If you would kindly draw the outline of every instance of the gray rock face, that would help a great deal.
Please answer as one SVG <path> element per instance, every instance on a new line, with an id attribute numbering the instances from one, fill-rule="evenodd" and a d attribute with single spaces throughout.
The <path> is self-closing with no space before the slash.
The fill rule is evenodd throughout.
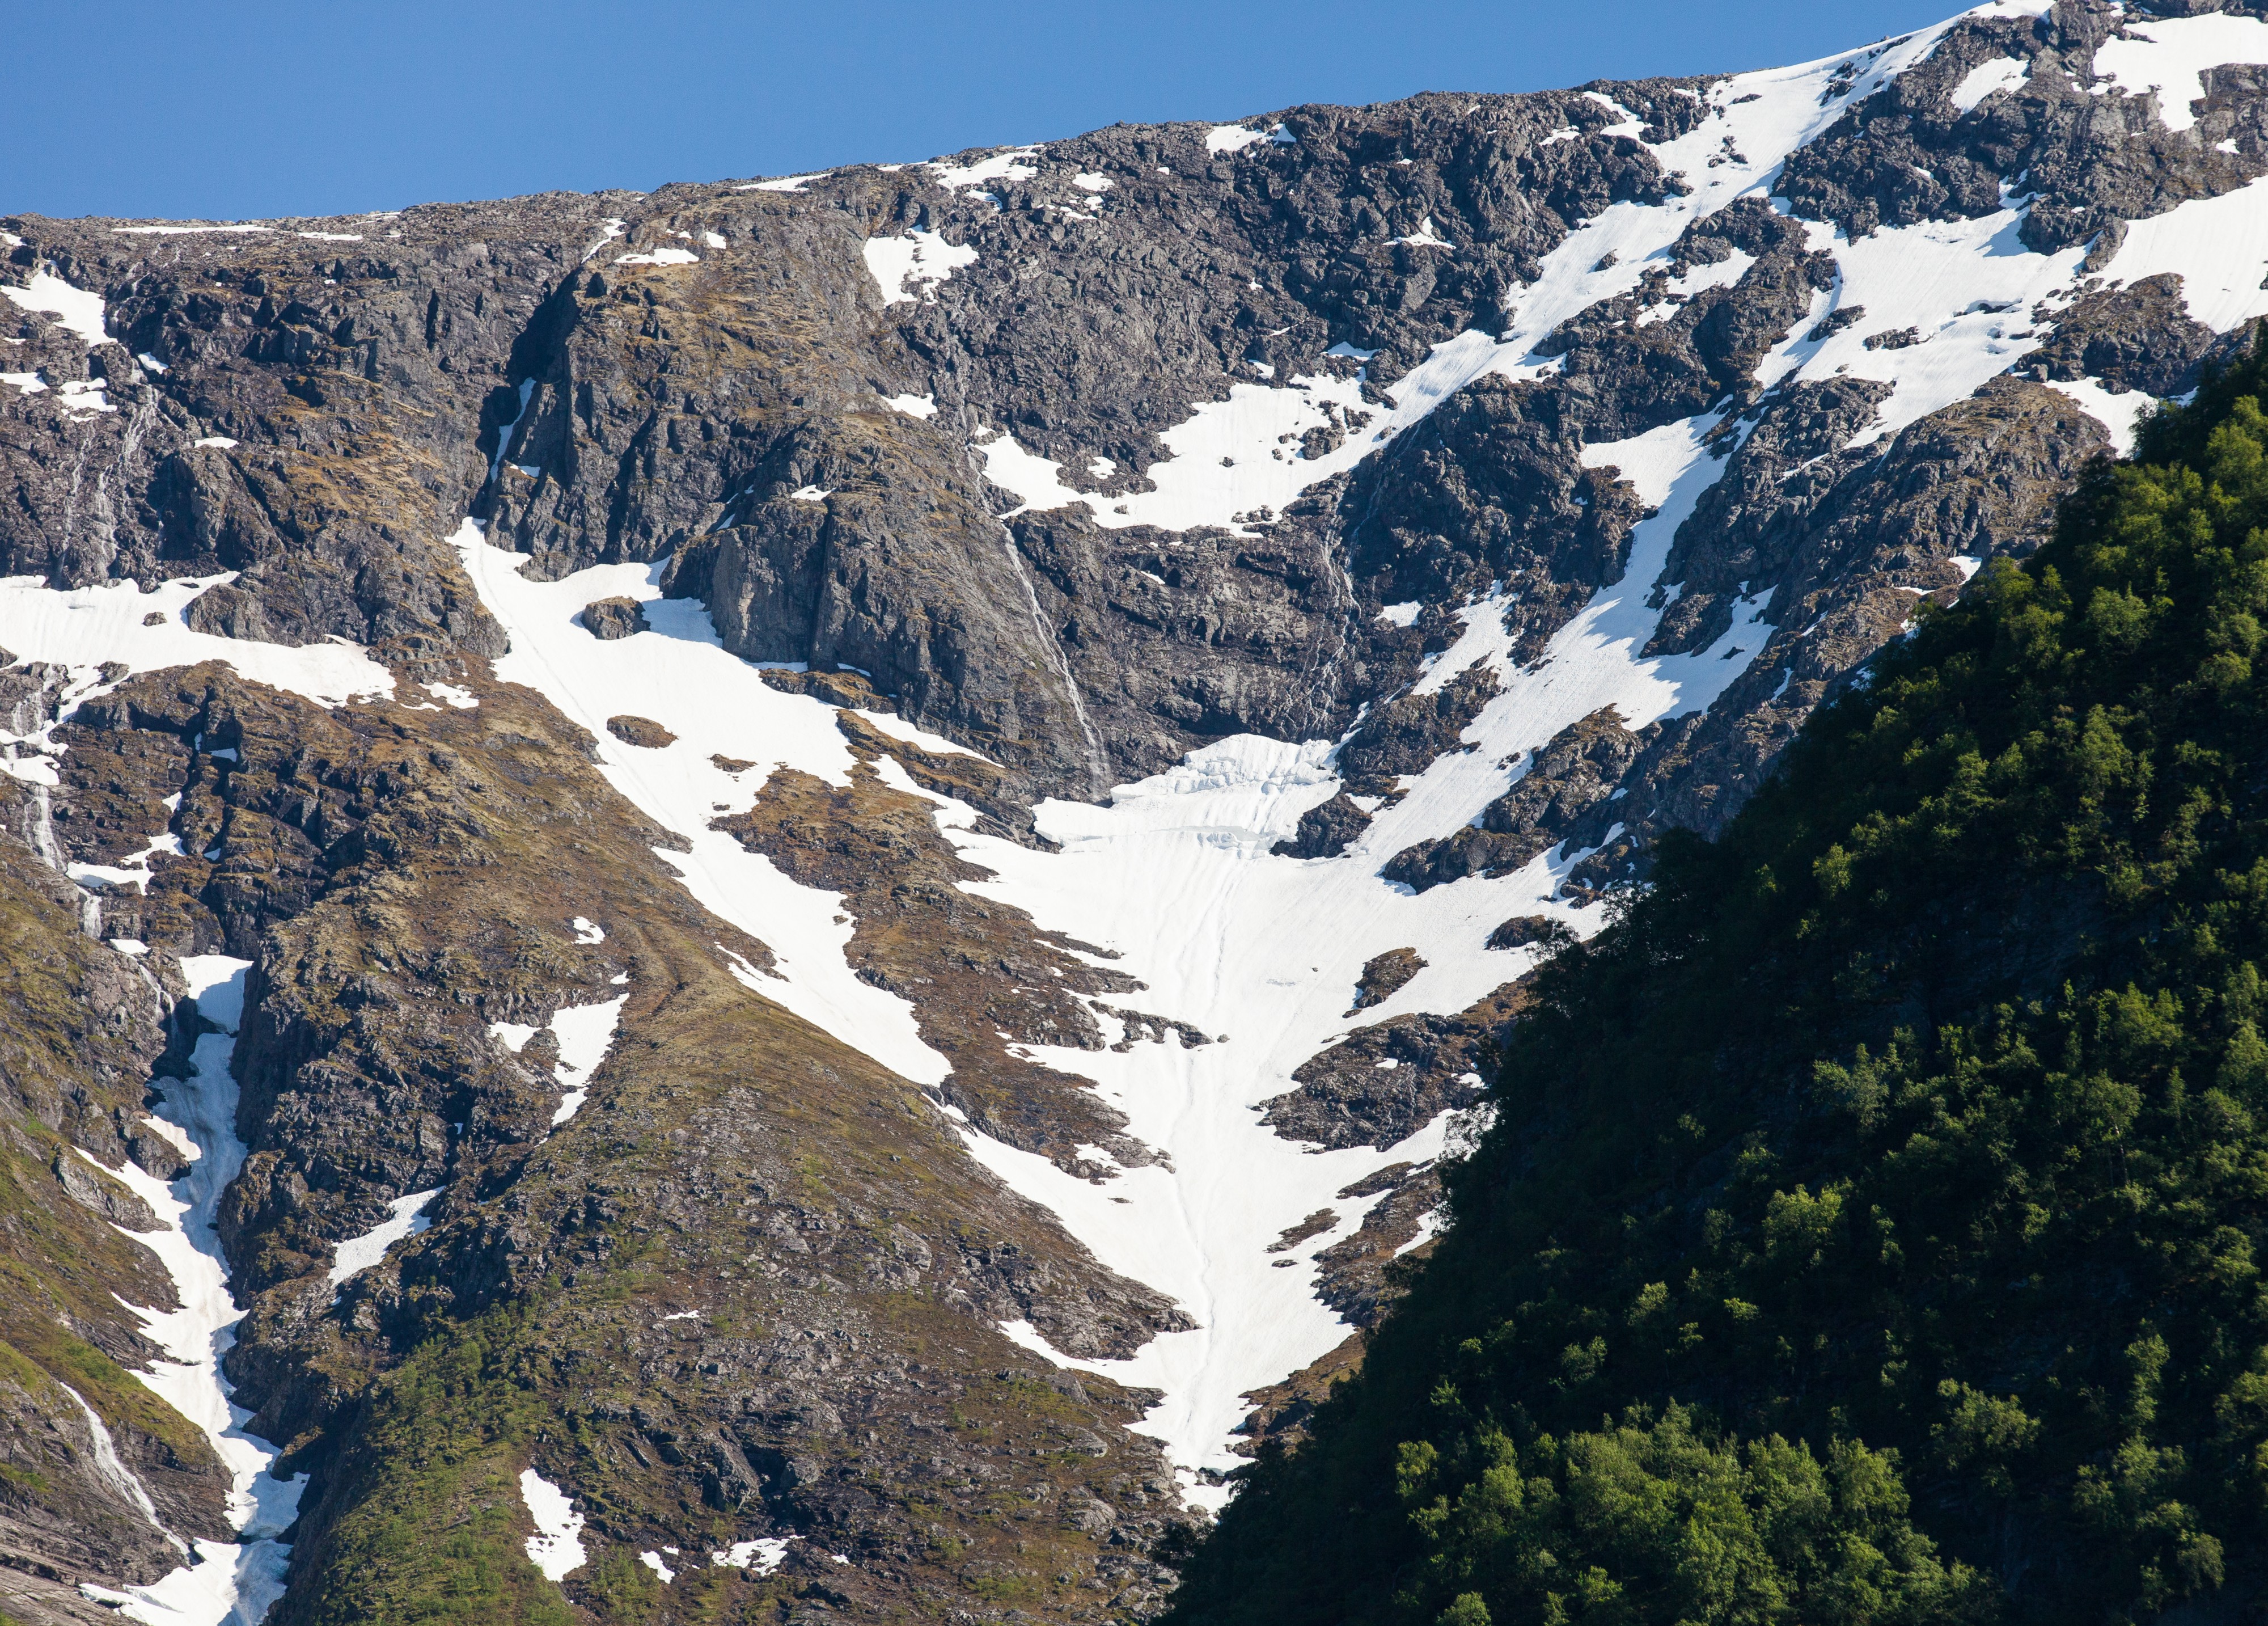
<path id="1" fill-rule="evenodd" d="M 0 567 L 65 583 L 237 571 L 237 580 L 198 600 L 191 625 L 217 633 L 298 645 L 333 635 L 404 648 L 501 653 L 501 641 L 443 543 L 482 477 L 466 432 L 501 381 L 515 344 L 620 195 L 549 196 L 495 205 L 423 207 L 382 218 L 284 224 L 254 233 L 148 235 L 105 222 L 14 222 L 10 271 L 20 278 L 41 266 L 107 299 L 108 342 L 91 347 L 40 314 L 0 307 L 51 387 L 0 403 L 0 432 L 13 499 L 0 516 Z M 67 383 L 99 379 L 114 411 L 77 410 Z"/>
<path id="2" fill-rule="evenodd" d="M 1294 837 L 1275 843 L 1270 851 L 1277 855 L 1307 859 L 1339 857 L 1370 823 L 1370 815 L 1342 790 L 1324 802 L 1302 813 Z"/>
<path id="3" fill-rule="evenodd" d="M 1350 783 L 1376 794 L 1392 794 L 1392 780 L 1421 772 L 1445 753 L 1473 749 L 1460 737 L 1502 685 L 1493 671 L 1483 666 L 1461 672 L 1431 692 L 1407 691 L 1393 698 L 1351 735 L 1339 751 L 1339 764 Z"/>
<path id="4" fill-rule="evenodd" d="M 1385 1002 L 1424 970 L 1427 962 L 1413 950 L 1401 947 L 1375 957 L 1366 963 L 1349 1015 Z"/>
<path id="5" fill-rule="evenodd" d="M 1508 984 L 1463 1012 L 1450 1016 L 1403 1016 L 1356 1027 L 1344 1040 L 1305 1061 L 1293 1075 L 1295 1088 L 1263 1103 L 1264 1121 L 1280 1135 L 1335 1149 L 1367 1144 L 1382 1149 L 1395 1145 L 1444 1112 L 1469 1107 L 1481 1098 L 1483 1069 L 1491 1066 L 1491 1048 L 1522 1002 L 1521 991 Z"/>
<path id="6" fill-rule="evenodd" d="M 1537 943 L 1557 946 L 1572 941 L 1572 935 L 1564 925 L 1544 915 L 1524 915 L 1508 920 L 1491 931 L 1484 945 L 1491 950 L 1513 950 Z"/>
<path id="7" fill-rule="evenodd" d="M 1266 537 L 1254 538 L 1209 529 L 1174 534 L 1138 528 L 1105 531 L 1079 509 L 1018 516 L 1010 521 L 1018 554 L 1027 562 L 1041 615 L 1052 626 L 1111 774 L 1121 780 L 1160 771 L 1196 744 L 1242 732 L 1291 738 L 1335 735 L 1350 721 L 1351 698 L 1409 669 L 1417 638 L 1359 631 L 1362 610 L 1338 564 L 1329 494 L 1304 502 Z"/>
<path id="8" fill-rule="evenodd" d="M 2057 313 L 2053 337 L 2026 360 L 2035 363 L 2036 378 L 2068 382 L 2095 377 L 2115 394 L 2138 389 L 2158 398 L 2177 395 L 2194 387 L 2200 366 L 2217 341 L 2213 331 L 2191 319 L 2181 297 L 2182 277 L 2166 272 L 2115 290 L 2085 295 Z"/>
<path id="9" fill-rule="evenodd" d="M 1425 606 L 1415 626 L 1433 653 L 1454 639 L 1454 624 L 1445 606 L 1500 582 L 1517 602 L 1519 654 L 1530 659 L 1597 587 L 1617 575 L 1631 529 L 1642 510 L 1634 492 L 1614 479 L 1612 471 L 1583 467 L 1581 412 L 1597 392 L 1594 376 L 1588 390 L 1551 381 L 1515 384 L 1497 378 L 1478 381 L 1359 473 L 1341 510 L 1351 518 L 1348 570 L 1372 604 L 1416 602 Z"/>

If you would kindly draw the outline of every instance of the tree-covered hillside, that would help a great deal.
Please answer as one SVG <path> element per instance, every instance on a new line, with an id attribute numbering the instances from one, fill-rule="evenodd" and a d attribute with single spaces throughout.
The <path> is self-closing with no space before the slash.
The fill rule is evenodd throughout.
<path id="1" fill-rule="evenodd" d="M 1649 893 L 1538 975 L 1535 1008 L 1508 1048 L 1493 1131 L 1451 1179 L 1454 1226 L 1300 1451 L 1267 1457 L 1185 1572 L 1178 1624 L 2039 1621 L 2249 1618 L 2268 1571 L 2268 1304 L 2258 1260 L 2268 1201 L 2268 687 L 2256 664 L 2268 660 L 2268 367 L 2255 357 L 2146 425 L 2137 462 L 2100 469 L 2066 507 L 2056 539 L 2021 568 L 1998 565 L 1875 662 L 1872 684 L 1817 713 L 1770 785 L 1719 841 L 1666 845 Z"/>

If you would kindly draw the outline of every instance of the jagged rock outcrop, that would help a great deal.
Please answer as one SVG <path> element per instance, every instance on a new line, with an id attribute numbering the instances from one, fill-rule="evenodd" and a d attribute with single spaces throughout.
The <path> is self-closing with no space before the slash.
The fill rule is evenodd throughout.
<path id="1" fill-rule="evenodd" d="M 1609 706 L 1568 727 L 1535 754 L 1510 790 L 1484 809 L 1479 823 L 1401 851 L 1388 861 L 1380 872 L 1385 878 L 1419 891 L 1466 876 L 1515 871 L 1572 833 L 1582 813 L 1627 793 L 1616 788 L 1641 748 L 1642 741 L 1624 727 L 1616 710 Z"/>

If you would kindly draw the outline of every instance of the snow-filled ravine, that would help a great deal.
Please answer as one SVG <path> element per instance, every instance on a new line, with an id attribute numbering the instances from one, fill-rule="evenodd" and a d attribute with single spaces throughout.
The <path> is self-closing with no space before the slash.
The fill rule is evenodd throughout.
<path id="1" fill-rule="evenodd" d="M 1441 758 L 1344 858 L 1305 862 L 1270 855 L 1307 809 L 1333 795 L 1332 743 L 1232 739 L 1114 795 L 1107 806 L 1045 802 L 1038 824 L 1062 848 L 1047 854 L 974 833 L 975 809 L 922 790 L 891 760 L 877 765 L 888 784 L 938 803 L 939 824 L 966 854 L 998 876 L 968 888 L 1028 911 L 1040 924 L 1121 953 L 1110 965 L 1149 985 L 1137 1003 L 1226 1041 L 1202 1047 L 1142 1043 L 1122 1053 L 1048 1048 L 1026 1053 L 1093 1082 L 1139 1138 L 1168 1156 L 1097 1186 L 963 1127 L 972 1153 L 1016 1189 L 1047 1206 L 1107 1265 L 1171 1294 L 1199 1325 L 1094 1369 L 1167 1393 L 1142 1427 L 1167 1443 L 1193 1500 L 1216 1504 L 1225 1493 L 1197 1476 L 1237 1463 L 1227 1449 L 1248 1391 L 1274 1382 L 1331 1348 L 1348 1330 L 1313 1295 L 1312 1269 L 1280 1269 L 1265 1246 L 1305 1215 L 1330 1207 L 1340 1223 L 1301 1248 L 1316 1253 L 1355 1231 L 1372 1202 L 1336 1194 L 1388 1164 L 1438 1156 L 1448 1126 L 1440 1121 L 1397 1147 L 1320 1153 L 1260 1127 L 1256 1104 L 1292 1087 L 1292 1070 L 1353 1026 L 1344 1016 L 1365 960 L 1389 947 L 1415 946 L 1429 967 L 1361 1022 L 1466 1008 L 1520 972 L 1527 953 L 1484 950 L 1486 935 L 1509 915 L 1543 911 L 1587 928 L 1588 920 L 1549 897 L 1576 855 L 1547 854 L 1517 876 L 1410 893 L 1378 879 L 1378 864 L 1403 845 L 1458 827 L 1505 788 L 1511 762 L 1601 705 L 1618 704 L 1632 725 L 1707 705 L 1745 666 L 1726 654 L 1749 635 L 1753 611 L 1712 648 L 1677 659 L 1635 661 L 1656 620 L 1643 602 L 1679 521 L 1719 466 L 1702 452 L 1706 418 L 1605 449 L 1661 511 L 1638 529 L 1632 570 L 1564 630 L 1536 671 L 1513 668 L 1498 602 L 1468 607 L 1466 636 L 1422 680 L 1429 689 L 1477 661 L 1493 665 L 1508 687 L 1474 725 L 1482 749 Z M 659 596 L 657 565 L 598 566 L 549 583 L 523 576 L 524 557 L 489 547 L 469 521 L 456 540 L 484 602 L 511 635 L 498 676 L 535 687 L 595 737 L 601 772 L 643 811 L 693 844 L 689 854 L 656 848 L 705 905 L 773 948 L 777 977 L 733 967 L 743 981 L 919 1083 L 940 1083 L 947 1063 L 919 1038 L 909 1005 L 850 974 L 843 953 L 854 927 L 837 895 L 800 888 L 711 824 L 749 806 L 776 764 L 846 784 L 854 760 L 826 705 L 779 691 L 722 647 L 701 604 Z M 649 631 L 598 640 L 577 619 L 585 603 L 615 595 L 641 600 Z M 677 736 L 660 749 L 628 745 L 605 730 L 608 716 L 651 716 Z M 958 749 L 893 716 L 868 713 L 877 726 L 937 750 Z M 1068 1365 L 1020 1323 L 1009 1334 Z M 516 1049 L 527 1032 L 501 1024 L 497 1037 Z M 728 772 L 718 758 L 757 765 Z M 1118 1019 L 1097 1013 L 1113 1041 Z"/>
<path id="2" fill-rule="evenodd" d="M 244 1428 L 251 1414 L 234 1405 L 221 1365 L 243 1312 L 232 1296 L 215 1220 L 222 1195 L 242 1165 L 247 1149 L 234 1131 L 239 1090 L 230 1070 L 251 962 L 217 955 L 184 957 L 180 966 L 200 1015 L 223 1030 L 197 1038 L 188 1079 L 164 1080 L 153 1125 L 190 1160 L 183 1175 L 167 1184 L 129 1163 L 112 1172 L 151 1207 L 164 1228 L 151 1233 L 123 1232 L 152 1249 L 172 1279 L 182 1307 L 168 1312 L 136 1307 L 148 1335 L 167 1352 L 142 1378 L 204 1432 L 232 1476 L 229 1511 L 238 1541 L 195 1542 L 194 1560 L 153 1584 L 115 1591 L 85 1584 L 85 1594 L 150 1626 L 256 1626 L 283 1592 L 291 1548 L 278 1539 L 296 1519 L 306 1478 L 276 1479 L 270 1471 L 279 1450 Z"/>

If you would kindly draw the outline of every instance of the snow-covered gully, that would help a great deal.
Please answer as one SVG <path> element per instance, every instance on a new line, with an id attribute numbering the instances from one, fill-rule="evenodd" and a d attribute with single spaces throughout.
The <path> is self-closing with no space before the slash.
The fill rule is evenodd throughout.
<path id="1" fill-rule="evenodd" d="M 247 1149 L 234 1130 L 239 1089 L 231 1070 L 251 962 L 217 955 L 185 957 L 180 963 L 199 1016 L 221 1030 L 197 1038 L 188 1078 L 162 1081 L 155 1122 L 190 1161 L 185 1172 L 169 1185 L 129 1163 L 114 1171 L 159 1217 L 164 1228 L 153 1233 L 126 1232 L 151 1249 L 172 1278 L 182 1307 L 168 1312 L 136 1308 L 150 1337 L 167 1353 L 142 1379 L 204 1432 L 232 1476 L 229 1509 L 236 1541 L 196 1541 L 192 1561 L 151 1585 L 115 1590 L 86 1584 L 84 1593 L 150 1626 L 256 1626 L 283 1593 L 291 1548 L 281 1539 L 296 1518 L 306 1478 L 277 1479 L 272 1470 L 279 1448 L 245 1430 L 251 1414 L 233 1404 L 222 1365 L 244 1312 L 232 1297 L 216 1222 L 221 1197 L 241 1167 Z"/>

